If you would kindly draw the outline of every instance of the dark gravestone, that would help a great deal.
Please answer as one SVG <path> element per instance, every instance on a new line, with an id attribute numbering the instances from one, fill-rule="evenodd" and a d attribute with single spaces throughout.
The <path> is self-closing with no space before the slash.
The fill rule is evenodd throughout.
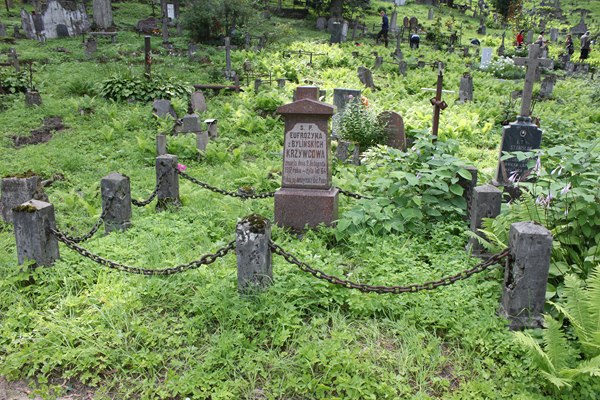
<path id="1" fill-rule="evenodd" d="M 404 28 L 409 28 L 410 26 L 410 21 L 408 17 L 406 15 L 403 20 L 403 24 Z"/>
<path id="2" fill-rule="evenodd" d="M 503 128 L 503 134 L 496 180 L 501 185 L 511 184 L 512 182 L 525 180 L 530 175 L 530 169 L 528 166 L 529 158 L 520 161 L 515 157 L 513 157 L 502 161 L 503 152 L 528 152 L 540 148 L 542 136 L 542 130 L 537 127 L 528 117 L 518 117 L 516 121 Z"/>
<path id="3" fill-rule="evenodd" d="M 201 113 L 207 111 L 206 99 L 201 91 L 197 91 L 192 93 L 190 101 L 191 103 L 191 107 L 194 112 Z"/>
<path id="4" fill-rule="evenodd" d="M 551 75 L 546 77 L 542 80 L 540 91 L 540 97 L 544 98 L 548 98 L 552 97 L 555 81 L 556 83 L 556 76 Z"/>
<path id="5" fill-rule="evenodd" d="M 154 112 L 158 117 L 163 118 L 169 115 L 176 119 L 178 118 L 175 111 L 169 100 L 155 100 L 153 103 L 153 108 Z"/>
<path id="6" fill-rule="evenodd" d="M 469 73 L 465 73 L 461 78 L 459 92 L 459 101 L 465 102 L 466 101 L 473 101 L 473 78 Z"/>
<path id="7" fill-rule="evenodd" d="M 360 101 L 361 95 L 361 90 L 350 89 L 340 88 L 335 88 L 333 94 L 333 103 L 336 107 L 338 113 L 341 113 L 349 102 L 355 100 Z"/>
<path id="8" fill-rule="evenodd" d="M 360 66 L 358 69 L 358 76 L 360 81 L 368 88 L 375 88 L 372 73 L 369 69 L 364 67 L 365 66 Z"/>
<path id="9" fill-rule="evenodd" d="M 69 37 L 69 34 L 67 26 L 63 24 L 58 24 L 56 27 L 56 35 L 58 38 L 62 38 Z"/>
<path id="10" fill-rule="evenodd" d="M 321 31 L 325 30 L 327 27 L 327 19 L 324 17 L 319 17 L 316 22 L 316 28 Z"/>
<path id="11" fill-rule="evenodd" d="M 392 111 L 383 111 L 377 118 L 385 125 L 385 130 L 387 134 L 387 145 L 394 148 L 404 151 L 406 151 L 406 140 L 403 120 L 401 116 L 397 113 Z"/>

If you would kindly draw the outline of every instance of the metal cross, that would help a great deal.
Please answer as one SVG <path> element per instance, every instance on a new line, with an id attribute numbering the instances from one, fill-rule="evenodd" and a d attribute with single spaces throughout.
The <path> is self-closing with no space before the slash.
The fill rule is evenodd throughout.
<path id="1" fill-rule="evenodd" d="M 530 112 L 532 100 L 533 88 L 535 79 L 536 69 L 539 67 L 548 67 L 552 64 L 552 60 L 538 58 L 540 51 L 540 45 L 536 44 L 532 44 L 528 46 L 528 57 L 520 57 L 514 58 L 514 64 L 527 67 L 523 92 L 520 116 L 525 117 L 530 117 Z"/>
<path id="2" fill-rule="evenodd" d="M 430 99 L 430 103 L 434 106 L 433 116 L 432 131 L 433 139 L 434 143 L 437 140 L 438 134 L 440 111 L 448 107 L 447 103 L 441 99 L 442 95 L 443 73 L 443 63 L 439 62 L 438 65 L 438 75 L 436 91 L 436 96 Z"/>

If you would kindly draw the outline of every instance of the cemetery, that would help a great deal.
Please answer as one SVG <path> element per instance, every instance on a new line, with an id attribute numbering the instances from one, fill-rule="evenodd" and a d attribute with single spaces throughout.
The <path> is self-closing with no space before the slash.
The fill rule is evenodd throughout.
<path id="1" fill-rule="evenodd" d="M 592 0 L 409 0 L 350 2 L 250 1 L 23 1 L 6 1 L 0 18 L 0 399 L 596 399 L 600 394 L 600 102 L 599 66 L 600 2 Z M 381 9 L 389 18 L 389 43 L 377 38 L 382 26 Z M 581 37 L 589 31 L 590 56 L 580 58 Z M 574 53 L 566 47 L 567 34 L 573 38 Z M 517 47 L 516 36 L 522 31 L 524 44 Z"/>

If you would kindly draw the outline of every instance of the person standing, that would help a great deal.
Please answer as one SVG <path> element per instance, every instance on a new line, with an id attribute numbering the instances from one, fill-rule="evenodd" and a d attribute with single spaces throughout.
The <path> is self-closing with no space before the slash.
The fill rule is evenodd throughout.
<path id="1" fill-rule="evenodd" d="M 377 43 L 379 43 L 379 38 L 383 37 L 385 45 L 385 47 L 388 47 L 388 40 L 389 22 L 387 14 L 386 15 L 385 10 L 381 9 L 380 14 L 382 18 L 382 23 L 381 30 L 377 35 Z"/>
<path id="2" fill-rule="evenodd" d="M 523 30 L 522 30 L 517 34 L 516 39 L 517 47 L 520 48 L 521 48 L 524 41 Z"/>
<path id="3" fill-rule="evenodd" d="M 588 58 L 591 46 L 591 41 L 590 32 L 588 31 L 582 36 L 581 37 L 581 46 L 580 61 L 584 61 Z"/>
<path id="4" fill-rule="evenodd" d="M 537 44 L 542 48 L 546 45 L 547 41 L 548 40 L 545 40 L 544 36 L 543 36 L 545 32 L 543 31 L 541 31 L 540 34 L 537 39 L 534 43 L 535 44 Z"/>
<path id="5" fill-rule="evenodd" d="M 566 40 L 565 43 L 565 48 L 570 57 L 574 52 L 574 45 L 571 34 L 567 34 Z"/>

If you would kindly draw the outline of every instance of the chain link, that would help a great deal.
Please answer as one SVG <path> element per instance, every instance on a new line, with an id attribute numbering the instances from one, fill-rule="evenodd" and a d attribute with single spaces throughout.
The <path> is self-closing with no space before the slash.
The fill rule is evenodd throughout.
<path id="1" fill-rule="evenodd" d="M 164 176 L 164 174 L 159 177 L 159 178 L 152 193 L 151 194 L 148 199 L 142 201 L 136 200 L 132 198 L 131 201 L 134 206 L 141 207 L 145 206 L 151 203 L 157 195 L 159 189 L 162 183 Z"/>
<path id="2" fill-rule="evenodd" d="M 89 232 L 81 236 L 77 237 L 68 235 L 63 233 L 63 236 L 68 240 L 74 243 L 79 243 L 85 241 L 89 239 L 97 232 L 104 222 L 105 213 L 103 210 L 103 212 L 96 223 L 94 225 Z"/>
<path id="3" fill-rule="evenodd" d="M 187 270 L 197 268 L 203 265 L 208 265 L 215 262 L 219 258 L 223 257 L 236 247 L 236 240 L 232 241 L 212 254 L 206 254 L 199 259 L 186 264 L 182 264 L 174 267 L 162 269 L 147 269 L 130 266 L 112 261 L 92 253 L 88 250 L 79 246 L 66 235 L 56 229 L 50 228 L 51 233 L 61 242 L 71 249 L 83 256 L 97 263 L 119 271 L 135 274 L 145 275 L 149 276 L 154 275 L 171 275 L 183 272 Z"/>
<path id="4" fill-rule="evenodd" d="M 181 171 L 178 171 L 178 174 L 187 180 L 199 186 L 214 192 L 224 195 L 234 197 L 245 199 L 254 199 L 269 198 L 274 196 L 275 192 L 258 193 L 258 195 L 252 191 L 245 191 L 241 189 L 237 192 L 232 192 L 228 191 L 212 186 L 193 177 Z"/>
<path id="5" fill-rule="evenodd" d="M 339 191 L 343 195 L 357 199 L 373 199 L 373 197 L 366 196 L 348 191 L 345 190 L 339 187 L 336 187 Z"/>
<path id="6" fill-rule="evenodd" d="M 365 293 L 390 294 L 413 293 L 426 290 L 432 290 L 444 286 L 450 285 L 458 281 L 467 279 L 473 275 L 482 272 L 500 261 L 510 253 L 508 248 L 474 267 L 461 272 L 455 275 L 442 278 L 436 281 L 431 281 L 420 284 L 413 284 L 405 286 L 379 286 L 356 283 L 333 276 L 327 274 L 317 269 L 311 267 L 286 251 L 281 246 L 270 240 L 270 247 L 274 253 L 282 256 L 287 262 L 296 266 L 302 271 L 309 273 L 319 279 L 325 280 L 331 284 L 341 286 L 350 289 L 355 289 Z"/>

